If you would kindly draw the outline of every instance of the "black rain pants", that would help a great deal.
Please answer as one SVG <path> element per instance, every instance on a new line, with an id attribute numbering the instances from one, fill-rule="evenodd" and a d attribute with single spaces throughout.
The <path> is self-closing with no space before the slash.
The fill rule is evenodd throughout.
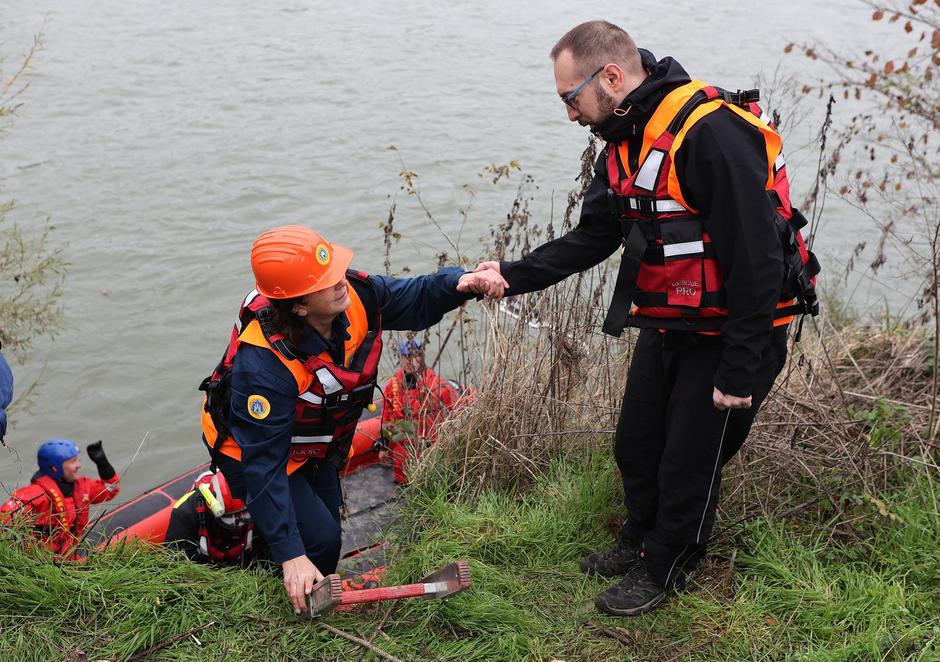
<path id="1" fill-rule="evenodd" d="M 665 587 L 684 587 L 685 577 L 704 556 L 707 541 L 712 533 L 720 491 L 721 468 L 743 445 L 759 407 L 785 363 L 787 351 L 786 326 L 775 330 L 753 379 L 752 408 L 722 411 L 713 407 L 713 381 L 722 353 L 720 337 L 681 331 L 641 330 L 628 374 L 627 385 L 614 442 L 615 457 L 622 476 L 627 514 L 622 533 L 624 538 L 642 546 L 644 559 L 650 574 Z"/>

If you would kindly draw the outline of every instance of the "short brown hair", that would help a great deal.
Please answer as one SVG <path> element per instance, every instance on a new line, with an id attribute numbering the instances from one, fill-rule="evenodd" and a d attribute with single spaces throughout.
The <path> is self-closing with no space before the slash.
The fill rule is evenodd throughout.
<path id="1" fill-rule="evenodd" d="M 550 56 L 554 62 L 563 51 L 570 51 L 579 68 L 587 75 L 592 70 L 607 63 L 616 63 L 627 72 L 634 72 L 642 68 L 640 59 L 635 42 L 625 30 L 607 21 L 596 20 L 583 23 L 569 30 L 552 48 Z"/>

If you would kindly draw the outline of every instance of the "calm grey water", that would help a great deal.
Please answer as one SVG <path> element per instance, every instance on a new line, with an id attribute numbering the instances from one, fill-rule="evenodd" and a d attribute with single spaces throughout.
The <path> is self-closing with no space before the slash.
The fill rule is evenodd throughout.
<path id="1" fill-rule="evenodd" d="M 124 471 L 145 435 L 147 439 L 125 478 L 124 498 L 203 461 L 198 425 L 199 395 L 194 388 L 220 356 L 241 297 L 251 286 L 248 251 L 252 239 L 266 227 L 302 222 L 355 249 L 360 269 L 382 270 L 381 222 L 396 198 L 401 240 L 394 263 L 427 272 L 446 243 L 399 188 L 400 155 L 416 173 L 429 204 L 448 232 L 456 235 L 467 182 L 482 187 L 462 238 L 461 251 L 475 257 L 489 224 L 501 220 L 513 197 L 515 182 L 491 187 L 476 174 L 483 165 L 517 159 L 539 184 L 533 209 L 543 221 L 572 185 L 587 130 L 569 123 L 554 90 L 548 50 L 566 29 L 597 14 L 558 0 L 387 3 L 370 0 L 347 5 L 307 0 L 203 2 L 119 0 L 1 0 L 0 51 L 11 74 L 36 33 L 43 30 L 46 48 L 37 54 L 20 114 L 0 141 L 0 199 L 15 198 L 18 206 L 7 219 L 33 231 L 49 220 L 70 264 L 65 290 L 66 326 L 56 339 L 41 339 L 26 366 L 13 365 L 20 390 L 41 378 L 32 413 L 14 407 L 7 441 L 20 455 L 0 449 L 0 479 L 8 490 L 30 479 L 37 443 L 52 436 L 68 436 L 83 445 L 102 438 L 115 467 Z M 684 0 L 666 3 L 644 0 L 620 4 L 605 17 L 625 27 L 658 56 L 673 55 L 698 77 L 732 88 L 750 86 L 759 72 L 770 76 L 778 66 L 812 76 L 805 58 L 781 54 L 787 41 L 819 39 L 838 47 L 877 38 L 867 9 L 854 1 L 769 3 L 757 4 Z M 849 214 L 833 211 L 817 247 L 843 255 L 857 237 Z M 798 166 L 813 156 L 808 150 L 790 154 L 795 187 L 804 194 L 813 169 Z M 791 138 L 805 144 L 815 125 L 806 122 Z"/>

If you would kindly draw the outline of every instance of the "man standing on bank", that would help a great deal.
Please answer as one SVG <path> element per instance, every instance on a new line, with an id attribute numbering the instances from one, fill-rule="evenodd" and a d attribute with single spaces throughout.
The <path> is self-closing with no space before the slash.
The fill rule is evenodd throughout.
<path id="1" fill-rule="evenodd" d="M 780 137 L 757 107 L 756 91 L 732 94 L 692 79 L 672 57 L 657 61 L 650 52 L 638 49 L 628 33 L 606 21 L 592 21 L 573 28 L 551 49 L 556 87 L 570 119 L 588 127 L 607 142 L 597 161 L 595 177 L 584 198 L 579 225 L 564 236 L 542 245 L 518 262 L 484 262 L 478 269 L 498 269 L 509 284 L 508 294 L 516 295 L 545 288 L 603 261 L 623 245 L 621 271 L 603 330 L 618 337 L 625 326 L 640 327 L 613 449 L 622 477 L 627 515 L 616 547 L 586 556 L 581 563 L 582 571 L 623 579 L 597 596 L 597 608 L 614 615 L 637 615 L 654 608 L 670 591 L 683 588 L 687 576 L 704 555 L 717 509 L 721 468 L 742 446 L 755 415 L 786 359 L 787 323 L 796 315 L 817 310 L 811 280 L 819 268 L 797 231 L 805 220 L 790 205 Z"/>

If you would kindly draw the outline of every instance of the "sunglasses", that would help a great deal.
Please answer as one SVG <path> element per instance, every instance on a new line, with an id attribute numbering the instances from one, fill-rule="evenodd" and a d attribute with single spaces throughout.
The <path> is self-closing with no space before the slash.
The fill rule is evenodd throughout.
<path id="1" fill-rule="evenodd" d="M 586 85 L 599 73 L 606 67 L 606 64 L 600 67 L 595 71 L 571 92 L 566 95 L 561 95 L 562 101 L 571 108 L 575 108 L 574 101 L 576 97 L 582 89 Z"/>

